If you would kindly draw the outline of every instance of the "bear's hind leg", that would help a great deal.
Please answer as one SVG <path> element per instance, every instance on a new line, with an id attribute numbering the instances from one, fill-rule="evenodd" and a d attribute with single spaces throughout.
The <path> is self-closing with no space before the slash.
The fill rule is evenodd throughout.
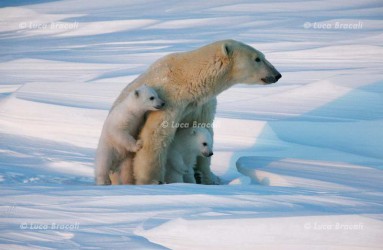
<path id="1" fill-rule="evenodd" d="M 121 163 L 120 166 L 120 180 L 121 184 L 127 185 L 131 185 L 135 184 L 133 170 L 133 162 L 132 155 L 129 154 Z"/>
<path id="2" fill-rule="evenodd" d="M 111 181 L 109 177 L 109 173 L 112 166 L 114 159 L 113 149 L 106 147 L 107 146 L 101 144 L 98 149 L 97 151 L 96 160 L 96 167 L 95 171 L 96 183 L 98 185 L 110 185 Z"/>

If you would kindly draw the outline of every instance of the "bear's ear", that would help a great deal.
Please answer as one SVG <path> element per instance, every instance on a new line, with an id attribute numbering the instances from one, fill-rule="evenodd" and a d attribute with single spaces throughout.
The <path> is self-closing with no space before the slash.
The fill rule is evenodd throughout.
<path id="1" fill-rule="evenodd" d="M 222 46 L 222 51 L 225 56 L 230 58 L 231 57 L 233 52 L 233 48 L 230 44 L 226 43 L 225 42 Z"/>
<path id="2" fill-rule="evenodd" d="M 135 90 L 135 95 L 138 99 L 139 95 L 139 90 Z"/>
<path id="3" fill-rule="evenodd" d="M 193 128 L 191 131 L 191 135 L 194 135 L 192 136 L 196 135 L 197 132 L 196 129 Z"/>

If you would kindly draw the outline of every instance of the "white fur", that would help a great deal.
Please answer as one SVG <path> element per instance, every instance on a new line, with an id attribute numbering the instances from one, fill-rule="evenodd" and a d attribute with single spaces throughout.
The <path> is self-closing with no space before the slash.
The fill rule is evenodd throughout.
<path id="1" fill-rule="evenodd" d="M 276 82 L 281 76 L 277 70 L 268 62 L 263 54 L 250 46 L 233 40 L 226 40 L 213 43 L 192 51 L 171 54 L 161 58 L 150 66 L 147 71 L 143 73 L 125 88 L 114 103 L 115 107 L 133 90 L 145 83 L 154 88 L 166 102 L 166 109 L 150 113 L 139 135 L 143 140 L 143 148 L 134 156 L 134 176 L 137 184 L 157 184 L 164 181 L 164 175 L 167 158 L 168 148 L 176 132 L 176 128 L 169 126 L 163 126 L 163 124 L 182 123 L 187 123 L 191 126 L 193 122 L 204 123 L 212 123 L 215 115 L 217 100 L 215 96 L 237 83 L 260 84 L 268 84 Z M 198 157 L 196 168 L 202 173 L 202 184 L 218 184 L 217 178 L 210 170 L 210 158 Z M 213 137 L 213 128 L 208 128 L 209 131 Z"/>
<path id="2" fill-rule="evenodd" d="M 167 161 L 165 179 L 166 183 L 196 183 L 194 175 L 194 168 L 196 165 L 198 156 L 209 157 L 212 155 L 212 145 L 213 141 L 210 132 L 204 128 L 188 128 L 186 129 L 178 129 L 175 136 L 174 140 L 170 146 L 168 152 L 168 157 Z"/>
<path id="3" fill-rule="evenodd" d="M 120 103 L 112 109 L 105 121 L 100 138 L 96 156 L 96 182 L 98 185 L 117 184 L 120 182 L 127 184 L 133 184 L 131 178 L 132 174 L 126 173 L 132 170 L 131 160 L 135 152 L 142 148 L 142 141 L 136 139 L 140 130 L 144 123 L 144 114 L 150 110 L 157 110 L 162 108 L 164 102 L 157 95 L 156 91 L 146 85 L 144 85 L 132 92 Z M 114 172 L 111 177 L 109 176 L 110 172 Z M 127 178 L 123 176 L 128 175 Z"/>

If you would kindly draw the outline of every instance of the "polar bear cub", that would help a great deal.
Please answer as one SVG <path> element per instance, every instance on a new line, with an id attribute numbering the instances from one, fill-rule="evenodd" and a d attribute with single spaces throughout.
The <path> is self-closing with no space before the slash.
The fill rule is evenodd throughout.
<path id="1" fill-rule="evenodd" d="M 212 149 L 213 141 L 211 133 L 205 128 L 198 127 L 194 128 L 178 129 L 174 139 L 169 148 L 165 176 L 166 183 L 196 183 L 194 175 L 194 168 L 196 164 L 198 156 L 209 157 L 213 155 Z"/>
<path id="2" fill-rule="evenodd" d="M 111 170 L 116 172 L 120 170 L 121 165 L 126 165 L 123 167 L 131 168 L 132 152 L 136 152 L 142 148 L 142 141 L 136 139 L 144 123 L 144 116 L 147 111 L 153 111 L 161 109 L 166 104 L 159 97 L 156 91 L 147 85 L 142 85 L 141 87 L 133 91 L 120 103 L 111 110 L 104 123 L 99 142 L 96 155 L 96 183 L 99 185 L 105 185 L 112 184 L 109 175 Z M 126 173 L 132 177 L 133 173 Z M 128 168 L 124 170 L 130 171 Z"/>

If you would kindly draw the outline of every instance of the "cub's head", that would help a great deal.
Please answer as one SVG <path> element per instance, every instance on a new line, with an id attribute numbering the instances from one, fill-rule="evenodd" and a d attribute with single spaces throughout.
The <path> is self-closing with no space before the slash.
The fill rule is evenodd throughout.
<path id="1" fill-rule="evenodd" d="M 221 49 L 224 56 L 231 62 L 232 66 L 230 80 L 235 83 L 260 84 L 269 84 L 277 82 L 282 76 L 268 60 L 266 60 L 265 55 L 259 51 L 243 43 L 237 41 L 231 40 L 221 41 Z"/>
<path id="2" fill-rule="evenodd" d="M 191 128 L 191 135 L 193 138 L 195 149 L 198 149 L 200 156 L 207 157 L 209 157 L 213 155 L 212 145 L 213 143 L 212 135 L 210 133 L 206 128 Z"/>
<path id="3" fill-rule="evenodd" d="M 153 111 L 158 110 L 164 107 L 165 103 L 164 101 L 160 99 L 156 91 L 152 88 L 145 84 L 140 87 L 134 91 L 134 98 L 136 98 L 140 104 L 143 109 L 147 110 L 151 110 Z"/>

